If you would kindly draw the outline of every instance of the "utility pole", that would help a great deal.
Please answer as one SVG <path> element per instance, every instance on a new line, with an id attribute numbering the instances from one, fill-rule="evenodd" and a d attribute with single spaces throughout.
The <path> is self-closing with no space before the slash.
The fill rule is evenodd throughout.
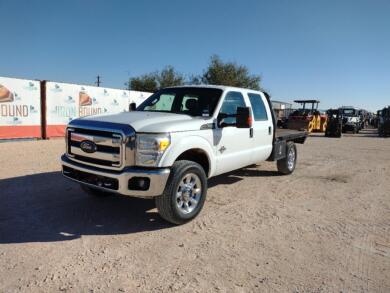
<path id="1" fill-rule="evenodd" d="M 97 84 L 98 88 L 102 82 L 101 81 L 101 77 L 99 74 L 97 77 L 97 81 L 94 83 Z"/>

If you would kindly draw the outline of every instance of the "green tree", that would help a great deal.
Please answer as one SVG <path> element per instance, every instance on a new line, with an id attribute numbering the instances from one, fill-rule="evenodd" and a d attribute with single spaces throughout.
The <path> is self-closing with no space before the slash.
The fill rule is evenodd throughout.
<path id="1" fill-rule="evenodd" d="M 166 66 L 162 71 L 157 74 L 157 79 L 159 86 L 160 90 L 162 88 L 173 86 L 177 86 L 182 85 L 185 83 L 185 76 L 180 73 L 176 72 L 173 66 Z"/>
<path id="2" fill-rule="evenodd" d="M 177 72 L 173 66 L 166 66 L 163 70 L 151 73 L 146 74 L 136 77 L 130 78 L 127 84 L 129 90 L 144 91 L 151 92 L 155 92 L 162 88 L 173 86 L 183 85 L 185 82 L 185 78 L 182 74 Z"/>
<path id="3" fill-rule="evenodd" d="M 204 72 L 200 77 L 192 77 L 192 82 L 198 84 L 201 80 L 201 83 L 206 84 L 222 85 L 239 87 L 252 89 L 256 90 L 260 90 L 261 88 L 260 84 L 261 78 L 259 75 L 251 75 L 247 67 L 243 65 L 239 65 L 235 63 L 231 62 L 223 62 L 217 55 L 213 55 L 207 68 Z"/>
<path id="4" fill-rule="evenodd" d="M 130 78 L 129 82 L 127 84 L 129 90 L 141 91 L 150 92 L 156 92 L 158 89 L 158 85 L 155 73 L 148 73 L 150 74 L 145 74 L 138 77 L 136 77 Z"/>

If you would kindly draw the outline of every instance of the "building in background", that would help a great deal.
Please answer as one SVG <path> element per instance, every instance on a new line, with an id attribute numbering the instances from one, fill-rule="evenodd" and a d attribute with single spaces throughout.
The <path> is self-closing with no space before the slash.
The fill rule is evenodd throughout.
<path id="1" fill-rule="evenodd" d="M 277 126 L 280 127 L 284 127 L 288 118 L 288 117 L 292 111 L 292 103 L 284 102 L 280 101 L 272 100 L 272 104 L 276 119 L 277 119 Z"/>

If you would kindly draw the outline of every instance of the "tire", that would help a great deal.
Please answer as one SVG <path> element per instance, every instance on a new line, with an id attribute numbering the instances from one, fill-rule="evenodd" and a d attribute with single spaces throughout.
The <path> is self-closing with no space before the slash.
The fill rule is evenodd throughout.
<path id="1" fill-rule="evenodd" d="M 174 163 L 163 194 L 155 198 L 156 207 L 161 217 L 168 222 L 179 225 L 189 222 L 199 214 L 203 207 L 207 193 L 207 177 L 203 168 L 197 163 L 186 160 L 181 160 Z M 201 189 L 197 192 L 195 191 Z"/>
<path id="2" fill-rule="evenodd" d="M 80 184 L 82 190 L 88 194 L 95 197 L 106 197 L 112 195 L 112 193 L 103 191 L 96 188 L 90 187 L 83 184 Z"/>
<path id="3" fill-rule="evenodd" d="M 295 170 L 297 158 L 297 152 L 296 145 L 292 142 L 288 142 L 286 148 L 286 157 L 282 159 L 277 161 L 277 166 L 278 172 L 284 175 L 287 175 L 291 174 Z M 291 163 L 290 159 L 291 160 L 293 161 Z"/>

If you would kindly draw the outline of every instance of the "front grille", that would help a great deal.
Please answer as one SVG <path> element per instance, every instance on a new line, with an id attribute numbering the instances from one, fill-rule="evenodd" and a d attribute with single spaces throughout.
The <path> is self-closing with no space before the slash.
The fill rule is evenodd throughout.
<path id="1" fill-rule="evenodd" d="M 90 120 L 84 119 L 75 119 L 69 123 L 66 133 L 66 154 L 68 158 L 79 163 L 100 168 L 115 170 L 119 170 L 126 166 L 134 166 L 135 138 L 135 131 L 131 126 L 124 124 Z"/>
<path id="2" fill-rule="evenodd" d="M 123 138 L 121 134 L 117 132 L 112 132 L 81 128 L 74 128 L 68 128 L 67 133 L 67 152 L 69 156 L 76 160 L 89 164 L 117 168 L 121 166 L 123 161 L 122 154 L 123 142 Z M 95 147 L 94 151 L 89 152 L 85 151 L 80 145 L 84 142 L 91 142 Z"/>

